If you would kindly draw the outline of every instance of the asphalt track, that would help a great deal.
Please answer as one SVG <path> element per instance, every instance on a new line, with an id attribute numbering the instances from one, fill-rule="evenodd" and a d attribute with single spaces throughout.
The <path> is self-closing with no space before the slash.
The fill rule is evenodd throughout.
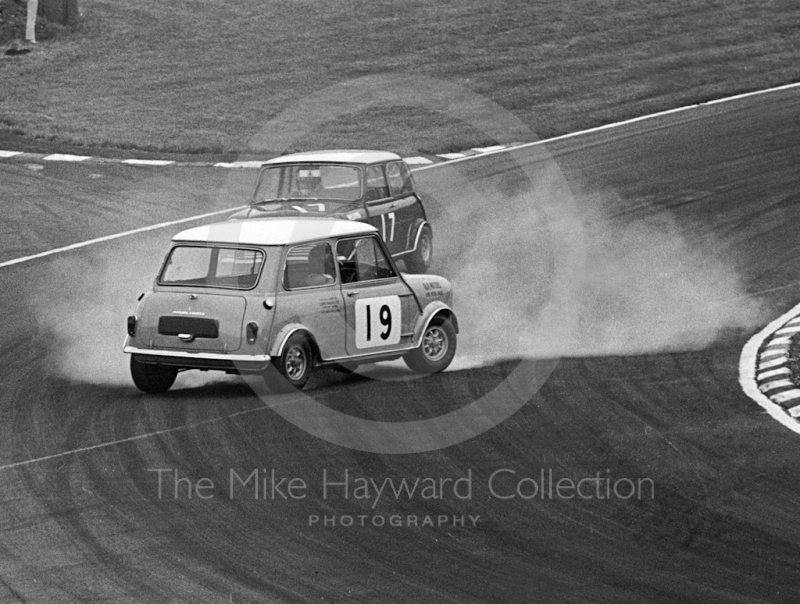
<path id="1" fill-rule="evenodd" d="M 737 276 L 729 298 L 706 300 L 703 282 L 695 283 L 700 307 L 714 307 L 706 320 L 738 314 L 739 321 L 715 324 L 710 339 L 656 339 L 670 351 L 648 350 L 648 330 L 602 355 L 562 358 L 540 391 L 513 418 L 473 439 L 429 454 L 376 455 L 339 447 L 309 435 L 282 419 L 236 377 L 184 383 L 162 397 L 142 397 L 125 378 L 120 325 L 147 283 L 172 231 L 151 232 L 0 270 L 0 384 L 0 602 L 112 601 L 117 602 L 796 602 L 800 597 L 799 440 L 742 393 L 737 380 L 741 348 L 757 327 L 793 305 L 800 295 L 797 228 L 800 211 L 800 93 L 788 91 L 687 112 L 548 145 L 573 193 L 589 234 L 608 245 L 640 224 L 657 226 L 642 233 L 660 250 L 658 232 L 681 233 L 683 249 L 700 250 Z M 247 176 L 183 169 L 55 165 L 38 170 L 10 162 L 0 163 L 3 215 L 1 261 L 112 233 L 236 205 Z M 386 381 L 326 374 L 316 379 L 314 397 L 348 414 L 401 421 L 444 413 L 495 387 L 517 364 L 504 362 L 413 381 Z M 604 476 L 653 479 L 654 496 L 640 499 L 500 499 L 486 488 L 490 475 L 501 468 L 538 479 L 542 470 L 573 478 Z M 339 479 L 346 467 L 352 476 L 461 478 L 473 472 L 472 498 L 384 500 L 376 504 L 321 493 L 323 469 Z M 240 490 L 234 497 L 173 497 L 171 485 L 158 497 L 155 468 L 176 469 L 180 476 L 225 485 L 231 468 L 243 475 L 262 468 L 305 480 L 311 488 L 304 500 L 258 499 Z M 309 516 L 481 516 L 476 526 L 408 527 L 309 527 Z M 514 191 L 519 165 L 536 167 L 542 156 L 522 150 L 510 161 L 493 157 L 463 163 L 459 169 L 479 189 L 496 178 Z M 450 214 L 455 171 L 423 170 L 417 180 L 429 194 L 436 226 Z M 451 271 L 458 261 L 443 242 L 436 268 Z M 657 288 L 666 268 L 655 261 L 647 285 Z M 513 492 L 510 480 L 497 483 L 501 496 Z M 593 322 L 581 322 L 589 339 Z M 645 256 L 646 245 L 628 251 Z"/>

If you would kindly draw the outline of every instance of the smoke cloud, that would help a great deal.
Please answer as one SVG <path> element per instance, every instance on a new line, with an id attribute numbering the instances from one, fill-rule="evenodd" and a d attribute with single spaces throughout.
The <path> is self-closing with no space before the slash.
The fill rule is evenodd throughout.
<path id="1" fill-rule="evenodd" d="M 500 162 L 485 169 L 482 175 L 446 167 L 431 174 L 427 188 L 434 231 L 435 258 L 432 271 L 450 278 L 455 284 L 455 308 L 460 322 L 459 351 L 452 369 L 481 365 L 505 358 L 641 354 L 706 348 L 726 329 L 751 328 L 763 322 L 763 310 L 756 299 L 749 298 L 723 243 L 712 233 L 661 208 L 638 203 L 636 213 L 622 211 L 630 202 L 609 191 L 574 196 L 557 169 L 540 167 L 534 184 L 526 173 Z M 127 356 L 120 351 L 125 335 L 125 318 L 134 310 L 138 296 L 150 287 L 169 242 L 170 231 L 158 231 L 57 256 L 44 262 L 36 284 L 26 286 L 42 333 L 52 339 L 49 366 L 67 379 L 96 383 L 131 385 Z M 231 379 L 219 373 L 188 372 L 179 377 L 178 386 L 200 384 L 212 379 Z"/>
<path id="2" fill-rule="evenodd" d="M 460 323 L 458 369 L 512 357 L 544 358 L 551 357 L 641 354 L 706 348 L 726 329 L 750 328 L 764 321 L 760 302 L 745 295 L 745 288 L 728 255 L 729 250 L 712 232 L 701 232 L 702 225 L 683 224 L 664 208 L 638 206 L 635 216 L 623 209 L 631 204 L 611 191 L 575 196 L 567 189 L 559 172 L 552 168 L 542 171 L 534 187 L 523 174 L 498 170 L 491 186 L 450 193 L 460 201 L 447 205 L 447 231 L 438 230 L 437 247 L 437 273 L 440 269 L 455 282 L 455 307 Z"/>
<path id="3" fill-rule="evenodd" d="M 139 295 L 150 288 L 168 247 L 170 233 L 161 231 L 154 235 L 126 238 L 118 242 L 85 248 L 78 253 L 68 253 L 56 257 L 45 264 L 36 285 L 30 286 L 29 299 L 33 304 L 40 331 L 52 341 L 47 364 L 56 375 L 75 381 L 100 384 L 133 386 L 129 371 L 129 355 L 122 352 L 126 331 L 126 317 L 134 312 Z M 211 380 L 226 379 L 223 373 L 186 372 L 179 376 L 177 385 L 183 387 L 200 385 Z"/>

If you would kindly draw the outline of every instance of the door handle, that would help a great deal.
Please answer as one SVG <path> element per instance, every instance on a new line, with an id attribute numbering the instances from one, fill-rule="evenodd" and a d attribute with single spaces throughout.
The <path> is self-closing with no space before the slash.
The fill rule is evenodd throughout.
<path id="1" fill-rule="evenodd" d="M 347 291 L 346 295 L 350 297 L 351 297 L 355 296 L 359 294 L 359 291 L 355 290 L 349 290 L 351 291 Z"/>

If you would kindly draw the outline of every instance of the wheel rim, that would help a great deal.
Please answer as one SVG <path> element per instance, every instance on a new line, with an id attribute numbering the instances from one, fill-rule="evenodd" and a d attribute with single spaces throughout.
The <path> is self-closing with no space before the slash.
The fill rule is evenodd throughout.
<path id="1" fill-rule="evenodd" d="M 420 239 L 419 245 L 420 249 L 420 256 L 425 262 L 429 262 L 431 251 L 431 243 L 430 238 L 427 233 L 423 233 Z"/>
<path id="2" fill-rule="evenodd" d="M 423 338 L 422 347 L 423 352 L 426 358 L 431 361 L 439 361 L 447 354 L 448 348 L 448 340 L 446 332 L 439 326 L 429 327 Z"/>
<path id="3" fill-rule="evenodd" d="M 301 346 L 293 346 L 287 351 L 285 363 L 286 374 L 289 379 L 294 380 L 300 379 L 305 373 L 307 362 L 305 352 Z"/>

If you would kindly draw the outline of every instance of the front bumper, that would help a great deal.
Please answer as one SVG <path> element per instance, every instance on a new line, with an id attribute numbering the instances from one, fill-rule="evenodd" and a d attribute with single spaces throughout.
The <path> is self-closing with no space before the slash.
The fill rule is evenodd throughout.
<path id="1" fill-rule="evenodd" d="M 271 357 L 265 354 L 259 355 L 228 354 L 149 349 L 141 349 L 131 346 L 124 346 L 123 352 L 135 355 L 137 360 L 141 363 L 167 365 L 187 369 L 194 369 L 217 370 L 236 373 L 259 372 L 263 371 L 269 366 Z"/>

